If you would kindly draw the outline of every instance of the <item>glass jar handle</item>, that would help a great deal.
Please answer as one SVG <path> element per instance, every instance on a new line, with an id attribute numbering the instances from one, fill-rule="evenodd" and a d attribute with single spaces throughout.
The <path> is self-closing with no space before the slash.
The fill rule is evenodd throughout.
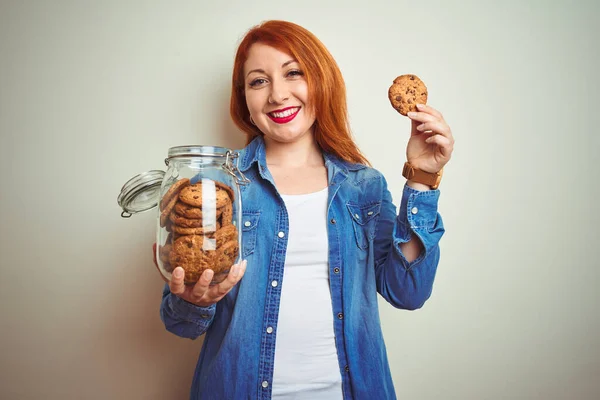
<path id="1" fill-rule="evenodd" d="M 237 184 L 242 185 L 246 185 L 250 183 L 250 180 L 238 169 L 237 165 L 233 165 L 233 161 L 239 157 L 239 153 L 232 153 L 231 151 L 227 151 L 226 156 L 226 160 L 223 166 L 226 172 L 227 172 L 234 177 Z"/>

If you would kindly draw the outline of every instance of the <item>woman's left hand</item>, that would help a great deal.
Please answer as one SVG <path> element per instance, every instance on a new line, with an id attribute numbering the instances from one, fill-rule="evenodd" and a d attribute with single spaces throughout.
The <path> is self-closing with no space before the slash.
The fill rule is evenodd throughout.
<path id="1" fill-rule="evenodd" d="M 418 112 L 409 112 L 408 116 L 411 120 L 412 129 L 410 138 L 407 147 L 407 161 L 414 167 L 430 173 L 435 173 L 441 170 L 450 159 L 455 142 L 450 128 L 444 119 L 441 113 L 429 106 L 425 105 L 418 108 Z"/>

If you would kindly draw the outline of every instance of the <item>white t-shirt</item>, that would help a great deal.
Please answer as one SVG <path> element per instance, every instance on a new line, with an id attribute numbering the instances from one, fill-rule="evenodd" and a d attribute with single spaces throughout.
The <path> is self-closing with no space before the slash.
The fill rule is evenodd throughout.
<path id="1" fill-rule="evenodd" d="M 285 203 L 289 219 L 289 234 L 282 286 L 278 321 L 277 325 L 272 398 L 279 400 L 295 399 L 328 400 L 343 398 L 341 374 L 337 356 L 334 333 L 334 321 L 329 283 L 327 225 L 327 207 L 328 187 L 318 192 L 301 195 L 281 195 Z"/>

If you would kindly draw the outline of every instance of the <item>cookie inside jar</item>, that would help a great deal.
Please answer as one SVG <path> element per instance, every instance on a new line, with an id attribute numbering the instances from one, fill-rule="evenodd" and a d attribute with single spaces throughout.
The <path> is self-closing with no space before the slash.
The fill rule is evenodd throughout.
<path id="1" fill-rule="evenodd" d="M 206 269 L 213 269 L 214 275 L 211 284 L 215 284 L 224 280 L 238 257 L 239 251 L 238 230 L 233 221 L 234 193 L 229 186 L 216 180 L 203 178 L 194 183 L 186 177 L 173 182 L 162 198 L 159 205 L 160 215 L 160 227 L 165 229 L 168 234 L 165 241 L 159 246 L 159 256 L 164 272 L 171 273 L 178 265 L 185 270 L 185 284 L 194 285 Z"/>

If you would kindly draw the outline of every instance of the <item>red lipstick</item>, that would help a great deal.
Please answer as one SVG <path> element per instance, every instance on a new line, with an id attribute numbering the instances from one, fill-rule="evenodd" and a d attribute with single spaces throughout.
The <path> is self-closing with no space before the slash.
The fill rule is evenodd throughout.
<path id="1" fill-rule="evenodd" d="M 288 107 L 288 108 L 277 110 L 267 114 L 272 121 L 279 124 L 284 124 L 289 122 L 293 120 L 298 114 L 300 110 L 300 107 Z M 276 113 L 281 113 L 291 109 L 296 109 L 296 111 L 289 115 L 284 117 L 277 117 L 273 114 Z"/>

